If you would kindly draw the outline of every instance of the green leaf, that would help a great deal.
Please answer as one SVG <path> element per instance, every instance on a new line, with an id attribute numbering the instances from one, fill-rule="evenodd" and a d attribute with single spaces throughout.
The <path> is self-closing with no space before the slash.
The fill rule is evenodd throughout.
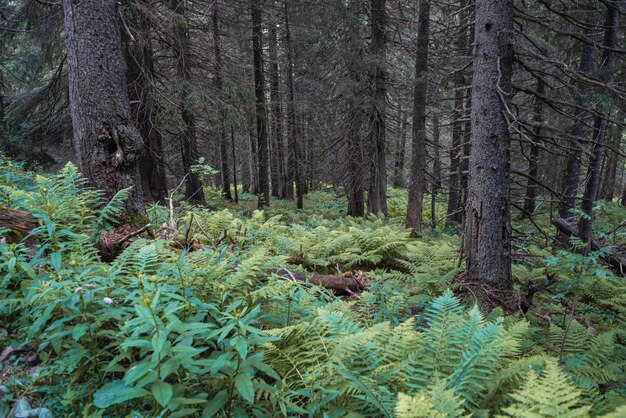
<path id="1" fill-rule="evenodd" d="M 144 389 L 128 387 L 125 383 L 119 380 L 116 380 L 105 385 L 94 394 L 94 400 L 93 402 L 96 407 L 103 409 L 116 404 L 122 403 L 129 400 L 145 396 L 150 393 Z"/>
<path id="2" fill-rule="evenodd" d="M 152 387 L 152 393 L 155 399 L 162 407 L 166 406 L 172 397 L 173 394 L 173 390 L 171 385 L 165 382 L 156 382 Z"/>
<path id="3" fill-rule="evenodd" d="M 211 418 L 225 406 L 228 401 L 228 394 L 227 390 L 222 390 L 211 400 L 209 402 L 206 406 L 203 411 L 202 418 Z"/>
<path id="4" fill-rule="evenodd" d="M 252 404 L 254 401 L 254 390 L 253 383 L 250 377 L 242 373 L 241 373 L 236 376 L 235 381 L 235 386 L 237 390 L 244 399 Z"/>

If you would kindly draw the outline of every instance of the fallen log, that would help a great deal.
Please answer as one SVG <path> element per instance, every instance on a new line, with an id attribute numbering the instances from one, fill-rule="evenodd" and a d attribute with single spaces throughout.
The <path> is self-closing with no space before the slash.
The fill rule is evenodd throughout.
<path id="1" fill-rule="evenodd" d="M 616 273 L 626 277 L 626 255 L 619 252 L 613 251 L 604 255 L 603 258 L 613 269 Z M 574 225 L 562 218 L 554 218 L 550 221 L 558 230 L 564 233 L 568 236 L 577 236 L 578 229 L 576 225 Z M 608 249 L 612 246 L 602 244 L 600 240 L 593 235 L 590 241 L 591 249 L 594 251 L 598 251 L 602 249 Z"/>
<path id="2" fill-rule="evenodd" d="M 365 289 L 367 279 L 362 272 L 357 273 L 353 272 L 347 272 L 336 275 L 326 275 L 304 272 L 296 272 L 286 269 L 280 269 L 274 272 L 280 277 L 286 280 L 292 280 L 310 283 L 333 291 L 338 295 L 351 295 L 359 293 Z"/>
<path id="3" fill-rule="evenodd" d="M 30 231 L 39 226 L 39 225 L 35 218 L 28 212 L 3 206 L 0 206 L 0 228 L 8 229 L 10 232 L 5 234 L 4 237 L 10 242 L 18 242 L 30 233 Z"/>

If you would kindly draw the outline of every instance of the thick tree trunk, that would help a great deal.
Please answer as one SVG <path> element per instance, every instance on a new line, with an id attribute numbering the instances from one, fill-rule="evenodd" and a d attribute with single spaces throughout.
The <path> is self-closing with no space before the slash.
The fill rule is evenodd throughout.
<path id="1" fill-rule="evenodd" d="M 346 23 L 348 29 L 345 49 L 350 52 L 346 56 L 346 68 L 349 85 L 346 116 L 346 129 L 345 133 L 346 149 L 346 157 L 345 187 L 348 200 L 348 216 L 363 217 L 365 213 L 365 195 L 364 191 L 365 181 L 364 175 L 365 167 L 365 155 L 364 142 L 362 134 L 362 127 L 366 122 L 361 90 L 364 81 L 362 65 L 363 59 L 363 49 L 361 45 L 362 41 L 355 17 L 357 13 L 355 9 L 355 1 L 348 1 Z"/>
<path id="2" fill-rule="evenodd" d="M 182 120 L 186 128 L 180 135 L 183 172 L 186 177 L 185 186 L 185 196 L 187 200 L 202 203 L 206 201 L 201 181 L 198 175 L 192 171 L 191 167 L 196 164 L 200 156 L 198 150 L 195 115 L 189 103 L 190 85 L 192 79 L 191 64 L 190 60 L 191 54 L 186 6 L 186 2 L 178 0 L 171 0 L 171 8 L 177 16 L 173 29 L 175 36 L 173 47 L 177 62 L 177 73 L 182 81 L 182 85 L 179 106 Z"/>
<path id="3" fill-rule="evenodd" d="M 405 186 L 404 177 L 404 163 L 406 150 L 407 128 L 408 123 L 405 113 L 400 107 L 398 112 L 400 133 L 397 141 L 394 166 L 393 188 L 402 188 Z"/>
<path id="4" fill-rule="evenodd" d="M 258 153 L 258 207 L 262 208 L 270 205 L 270 195 L 268 145 L 267 118 L 267 111 L 265 93 L 265 79 L 263 67 L 262 17 L 260 0 L 251 0 L 252 32 L 252 38 L 253 60 L 256 106 L 256 118 Z"/>
<path id="5" fill-rule="evenodd" d="M 405 226 L 411 229 L 413 234 L 419 233 L 422 227 L 423 197 L 426 187 L 425 171 L 426 159 L 426 116 L 427 82 L 429 34 L 430 6 L 430 0 L 420 0 L 418 19 L 419 25 L 418 32 L 415 71 L 415 84 L 413 96 L 412 152 L 408 194 L 408 202 Z"/>
<path id="6" fill-rule="evenodd" d="M 578 95 L 576 99 L 576 104 L 580 106 L 571 133 L 574 139 L 568 154 L 566 170 L 563 177 L 562 190 L 563 195 L 559 209 L 559 216 L 569 222 L 573 221 L 574 215 L 570 212 L 576 205 L 576 197 L 578 192 L 583 150 L 587 120 L 589 112 L 585 110 L 589 100 L 590 92 L 590 86 L 583 80 L 579 80 L 578 85 Z M 588 76 L 593 69 L 595 54 L 595 46 L 591 43 L 584 43 L 582 47 L 579 68 L 579 72 L 584 76 Z M 565 243 L 569 238 L 560 231 L 556 236 L 560 242 Z M 584 32 L 588 38 L 591 34 L 591 28 Z M 586 17 L 588 23 L 592 23 L 592 18 Z M 589 10 L 586 16 L 589 16 L 594 11 Z"/>
<path id="7" fill-rule="evenodd" d="M 592 146 L 592 153 L 589 159 L 589 163 L 586 183 L 581 206 L 582 211 L 588 216 L 582 216 L 579 221 L 578 228 L 580 238 L 587 244 L 588 251 L 592 248 L 590 243 L 594 216 L 593 207 L 597 198 L 600 178 L 600 172 L 604 151 L 604 146 L 608 123 L 607 119 L 610 113 L 609 102 L 609 98 L 605 96 L 598 113 L 601 115 L 595 117 L 594 126 L 594 140 Z M 619 14 L 614 5 L 608 4 L 605 25 L 604 50 L 599 78 L 603 83 L 608 83 L 612 80 L 614 71 L 613 67 L 614 55 L 612 51 L 615 47 L 617 43 L 618 20 Z"/>
<path id="8" fill-rule="evenodd" d="M 509 292 L 512 288 L 511 261 L 511 231 L 509 207 L 510 201 L 510 152 L 509 127 L 505 117 L 503 101 L 510 92 L 512 67 L 513 0 L 477 0 L 475 16 L 475 48 L 473 66 L 471 128 L 472 132 L 469 171 L 468 197 L 466 205 L 465 238 L 465 251 L 467 255 L 468 281 L 483 283 L 499 291 Z"/>
<path id="9" fill-rule="evenodd" d="M 280 91 L 280 76 L 278 58 L 278 46 L 276 24 L 271 24 L 268 31 L 269 35 L 270 76 L 270 97 L 272 113 L 272 145 L 271 150 L 272 196 L 283 197 L 284 192 L 283 183 L 285 180 L 284 145 L 283 134 L 282 109 Z"/>
<path id="10" fill-rule="evenodd" d="M 601 181 L 601 185 L 599 194 L 599 198 L 608 201 L 612 201 L 615 196 L 615 191 L 617 175 L 617 167 L 620 157 L 618 153 L 621 148 L 622 140 L 624 132 L 624 116 L 620 111 L 620 123 L 615 125 L 613 130 L 613 134 L 611 138 L 610 148 L 607 152 L 607 156 L 605 165 L 605 169 Z"/>
<path id="11" fill-rule="evenodd" d="M 543 116 L 543 100 L 536 96 L 533 110 L 535 127 L 534 125 L 533 129 L 528 171 L 528 175 L 524 205 L 524 208 L 527 214 L 534 214 L 536 206 L 537 183 L 535 179 L 538 179 L 539 171 L 539 155 L 541 138 L 542 126 L 544 121 Z M 545 84 L 540 78 L 537 82 L 537 91 L 538 95 L 544 95 L 545 89 Z"/>
<path id="12" fill-rule="evenodd" d="M 146 198 L 164 204 L 168 191 L 165 169 L 163 162 L 163 143 L 161 133 L 156 126 L 157 109 L 153 102 L 153 81 L 155 72 L 153 56 L 152 41 L 148 19 L 143 8 L 139 7 L 135 10 L 131 10 L 130 22 L 135 26 L 135 36 L 128 35 L 127 32 L 123 32 L 125 38 L 128 87 L 132 115 L 143 139 L 144 150 L 139 165 L 143 188 Z"/>
<path id="13" fill-rule="evenodd" d="M 122 48 L 115 0 L 63 0 L 69 74 L 69 94 L 74 136 L 73 141 L 74 149 L 79 168 L 93 186 L 104 191 L 109 198 L 123 188 L 132 187 L 132 193 L 125 205 L 128 212 L 144 212 L 144 199 L 138 164 L 144 151 L 142 138 L 132 119 L 127 87 L 126 70 Z"/>
<path id="14" fill-rule="evenodd" d="M 386 52 L 385 28 L 386 20 L 386 0 L 371 0 L 371 32 L 372 38 L 371 47 L 372 61 L 371 80 L 373 88 L 372 106 L 369 123 L 369 142 L 371 163 L 368 196 L 368 211 L 375 214 L 382 213 L 387 217 L 387 200 L 386 149 L 385 145 L 386 125 Z"/>
<path id="15" fill-rule="evenodd" d="M 226 114 L 223 106 L 220 106 L 220 126 L 219 139 L 220 143 L 219 150 L 219 155 L 221 171 L 221 182 L 222 194 L 227 200 L 232 200 L 230 185 L 230 169 L 228 159 L 228 140 L 226 130 Z M 221 48 L 219 12 L 218 11 L 218 5 L 214 3 L 212 16 L 215 59 L 215 78 L 216 88 L 219 94 L 223 94 L 223 65 Z"/>
<path id="16" fill-rule="evenodd" d="M 29 213 L 24 211 L 2 206 L 0 206 L 0 229 L 6 229 L 10 232 L 0 235 L 12 242 L 18 242 L 28 235 L 31 231 L 39 226 L 39 224 L 35 218 Z"/>

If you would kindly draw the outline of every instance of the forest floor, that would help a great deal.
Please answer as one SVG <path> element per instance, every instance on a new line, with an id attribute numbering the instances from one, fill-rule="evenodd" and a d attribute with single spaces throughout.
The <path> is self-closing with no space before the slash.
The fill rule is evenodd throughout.
<path id="1" fill-rule="evenodd" d="M 585 255 L 551 248 L 550 208 L 540 205 L 534 221 L 514 217 L 514 291 L 505 307 L 485 312 L 474 306 L 476 285 L 463 281 L 459 230 L 445 227 L 444 195 L 436 206 L 436 227 L 413 239 L 403 226 L 406 203 L 405 190 L 389 190 L 389 219 L 346 217 L 346 201 L 341 189 L 312 190 L 306 197 L 304 210 L 296 210 L 293 201 L 273 200 L 271 208 L 256 212 L 256 196 L 241 193 L 239 204 L 224 201 L 217 190 L 206 189 L 209 210 L 182 204 L 149 207 L 146 232 L 123 241 L 110 261 L 102 261 L 103 237 L 128 238 L 128 230 L 112 234 L 125 192 L 106 205 L 96 193 L 82 187 L 84 181 L 71 165 L 54 175 L 38 176 L 7 160 L 0 160 L 0 205 L 25 210 L 37 219 L 38 226 L 28 241 L 0 244 L 0 416 L 257 416 L 398 417 L 523 416 L 626 416 L 626 300 L 624 280 L 601 262 L 608 249 Z M 616 204 L 601 202 L 597 208 L 596 233 L 608 247 L 626 245 L 625 209 Z M 424 225 L 431 225 L 430 213 L 426 213 Z"/>

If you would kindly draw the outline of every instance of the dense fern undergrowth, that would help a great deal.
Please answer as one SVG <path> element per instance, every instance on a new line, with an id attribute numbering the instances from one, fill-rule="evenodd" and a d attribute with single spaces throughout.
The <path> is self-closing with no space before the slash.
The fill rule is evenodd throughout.
<path id="1" fill-rule="evenodd" d="M 414 240 L 401 225 L 406 204 L 401 191 L 390 191 L 390 219 L 347 219 L 340 190 L 311 191 L 304 211 L 296 211 L 289 202 L 279 202 L 264 212 L 253 211 L 254 197 L 245 195 L 238 206 L 224 202 L 214 190 L 211 211 L 180 204 L 174 211 L 177 238 L 164 226 L 172 223 L 169 207 L 153 206 L 148 211 L 154 234 L 134 241 L 111 262 L 102 262 L 98 254 L 98 238 L 113 228 L 128 191 L 122 191 L 110 203 L 88 187 L 72 164 L 55 175 L 39 176 L 3 158 L 0 163 L 0 205 L 29 211 L 41 225 L 20 242 L 0 244 L 0 416 L 177 417 L 280 417 L 626 417 L 626 299 L 623 280 L 602 266 L 598 252 L 585 257 L 571 253 L 550 251 L 532 224 L 516 220 L 516 290 L 522 295 L 527 285 L 545 282 L 547 274 L 557 277 L 554 286 L 535 295 L 530 311 L 482 311 L 457 277 L 461 274 L 458 232 L 440 227 Z M 368 279 L 363 293 L 340 297 L 304 281 L 288 280 L 273 273 L 282 268 L 325 275 L 351 271 Z M 608 231 L 625 216 L 624 210 L 608 202 L 598 209 L 598 229 Z M 548 230 L 548 218 L 536 220 Z M 611 239 L 624 241 L 620 230 Z"/>

